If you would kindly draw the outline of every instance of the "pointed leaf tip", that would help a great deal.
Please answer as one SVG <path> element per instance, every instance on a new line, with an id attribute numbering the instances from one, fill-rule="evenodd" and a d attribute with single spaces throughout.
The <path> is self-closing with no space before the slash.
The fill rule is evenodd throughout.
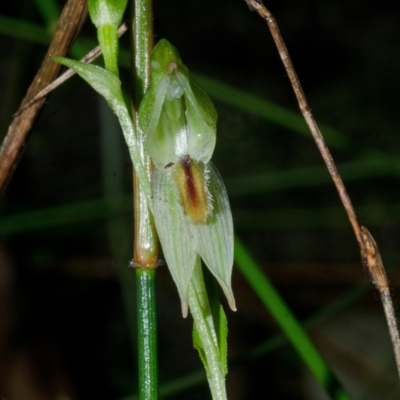
<path id="1" fill-rule="evenodd" d="M 84 63 L 66 58 L 55 56 L 50 57 L 55 61 L 73 70 L 93 88 L 98 93 L 103 96 L 113 110 L 117 115 L 122 114 L 118 110 L 126 107 L 124 101 L 121 89 L 121 83 L 118 77 L 113 73 L 95 65 Z"/>

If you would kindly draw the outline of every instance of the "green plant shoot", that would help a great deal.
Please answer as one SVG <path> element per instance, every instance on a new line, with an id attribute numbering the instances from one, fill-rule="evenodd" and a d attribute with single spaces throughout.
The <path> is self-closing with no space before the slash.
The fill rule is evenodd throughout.
<path id="1" fill-rule="evenodd" d="M 236 310 L 231 284 L 231 279 L 233 260 L 233 225 L 229 202 L 224 184 L 217 170 L 210 161 L 216 143 L 216 126 L 217 114 L 209 97 L 195 84 L 190 80 L 188 69 L 183 65 L 176 49 L 167 40 L 161 40 L 153 50 L 151 60 L 153 69 L 149 88 L 144 97 L 139 110 L 140 125 L 146 136 L 146 149 L 156 167 L 151 188 L 138 153 L 133 125 L 124 102 L 119 80 L 116 74 L 98 67 L 59 57 L 53 59 L 73 69 L 105 98 L 119 119 L 141 185 L 149 201 L 149 205 L 153 212 L 157 230 L 167 263 L 178 290 L 182 306 L 182 313 L 186 318 L 188 311 L 188 286 L 192 277 L 197 255 L 201 257 L 220 285 L 232 310 Z"/>
<path id="2" fill-rule="evenodd" d="M 105 61 L 105 69 L 60 57 L 53 57 L 54 60 L 73 69 L 99 93 L 104 97 L 119 119 L 140 184 L 154 217 L 157 230 L 167 263 L 178 290 L 181 301 L 183 317 L 187 317 L 189 305 L 194 319 L 194 343 L 204 364 L 214 400 L 227 400 L 224 379 L 227 372 L 226 347 L 227 326 L 222 306 L 217 302 L 217 310 L 210 306 L 201 271 L 201 257 L 222 288 L 232 309 L 236 310 L 231 285 L 231 277 L 233 261 L 233 223 L 226 189 L 218 172 L 210 161 L 215 146 L 217 113 L 209 97 L 190 79 L 188 70 L 183 64 L 176 49 L 167 40 L 161 40 L 152 52 L 151 61 L 152 70 L 149 87 L 141 103 L 139 111 L 139 125 L 145 136 L 145 147 L 156 168 L 154 172 L 151 186 L 140 156 L 133 124 L 124 101 L 117 66 L 118 45 L 115 34 L 126 4 L 126 0 L 89 0 L 89 11 L 97 30 Z M 154 386 L 151 393 L 156 393 Z"/>
<path id="3" fill-rule="evenodd" d="M 127 0 L 88 0 L 88 9 L 92 22 L 96 26 L 98 39 L 103 55 L 106 69 L 118 76 L 118 68 L 117 59 L 119 46 L 118 33 L 118 28 L 121 23 L 124 12 L 127 4 Z"/>

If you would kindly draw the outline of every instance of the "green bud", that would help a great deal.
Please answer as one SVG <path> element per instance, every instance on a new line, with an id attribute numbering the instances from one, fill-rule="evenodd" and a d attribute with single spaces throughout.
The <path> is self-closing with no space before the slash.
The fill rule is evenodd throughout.
<path id="1" fill-rule="evenodd" d="M 114 26 L 118 28 L 121 23 L 125 9 L 127 4 L 127 0 L 88 0 L 88 9 L 91 19 L 93 23 L 97 29 L 105 25 L 110 25 Z"/>
<path id="2" fill-rule="evenodd" d="M 196 162 L 208 163 L 215 148 L 217 115 L 213 105 L 207 94 L 190 79 L 188 69 L 183 64 L 178 52 L 167 40 L 163 39 L 154 48 L 151 57 L 151 64 L 152 70 L 149 87 L 141 103 L 139 110 L 139 123 L 146 137 L 146 149 L 156 167 L 162 169 L 168 165 L 177 163 L 181 158 L 188 156 Z"/>
<path id="3" fill-rule="evenodd" d="M 106 69 L 118 76 L 118 70 L 117 61 L 119 48 L 118 35 L 118 28 L 121 23 L 124 12 L 127 4 L 127 0 L 89 0 L 88 5 L 89 13 L 93 23 L 96 26 L 98 39 L 103 55 Z"/>

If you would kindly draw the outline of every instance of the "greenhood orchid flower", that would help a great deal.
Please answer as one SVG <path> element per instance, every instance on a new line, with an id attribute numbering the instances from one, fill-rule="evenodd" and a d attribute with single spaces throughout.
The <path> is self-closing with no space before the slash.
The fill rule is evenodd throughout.
<path id="1" fill-rule="evenodd" d="M 231 284 L 231 277 L 233 261 L 233 223 L 228 199 L 225 187 L 219 173 L 210 161 L 215 146 L 217 113 L 209 97 L 190 79 L 188 69 L 184 66 L 176 49 L 167 41 L 163 39 L 154 48 L 151 58 L 152 73 L 149 87 L 142 101 L 139 111 L 139 124 L 145 135 L 145 143 L 146 149 L 155 166 L 152 187 L 152 203 L 155 222 L 165 258 L 180 295 L 183 315 L 186 316 L 188 307 L 187 298 L 188 285 L 192 277 L 197 257 L 201 257 L 220 285 L 232 310 L 236 310 Z"/>

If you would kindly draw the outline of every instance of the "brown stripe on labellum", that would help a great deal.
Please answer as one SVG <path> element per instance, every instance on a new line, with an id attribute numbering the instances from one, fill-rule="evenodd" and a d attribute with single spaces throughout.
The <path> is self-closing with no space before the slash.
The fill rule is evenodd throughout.
<path id="1" fill-rule="evenodd" d="M 178 187 L 180 202 L 183 208 L 185 215 L 189 218 L 192 223 L 197 225 L 205 223 L 209 212 L 209 201 L 206 181 L 204 164 L 200 162 L 198 163 L 194 161 L 187 155 L 186 155 L 177 163 L 174 169 L 174 178 Z"/>

